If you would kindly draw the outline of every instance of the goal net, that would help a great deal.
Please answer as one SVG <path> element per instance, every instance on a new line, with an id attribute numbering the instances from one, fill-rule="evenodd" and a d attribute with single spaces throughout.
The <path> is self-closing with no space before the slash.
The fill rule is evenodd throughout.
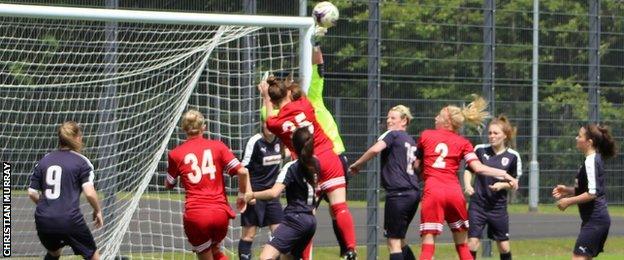
<path id="1" fill-rule="evenodd" d="M 166 152 L 184 140 L 178 125 L 179 117 L 188 108 L 198 109 L 208 118 L 210 137 L 224 141 L 240 158 L 246 140 L 259 130 L 259 99 L 256 85 L 264 71 L 289 71 L 302 79 L 309 79 L 311 54 L 310 40 L 313 23 L 312 18 L 198 14 L 31 6 L 0 4 L 0 159 L 12 164 L 12 256 L 43 256 L 45 252 L 36 235 L 33 216 L 35 207 L 25 193 L 34 164 L 47 153 L 57 148 L 56 130 L 60 123 L 71 119 L 83 126 L 85 147 L 83 152 L 95 167 L 96 185 L 104 212 L 105 226 L 93 232 L 102 254 L 107 260 L 117 256 L 160 259 L 195 258 L 186 240 L 182 225 L 185 192 L 180 187 L 168 192 L 162 186 L 166 171 Z M 222 246 L 232 250 L 240 235 L 239 220 L 232 221 L 229 234 Z M 81 208 L 91 228 L 91 209 L 83 199 Z M 234 195 L 236 181 L 226 179 L 229 190 Z M 67 247 L 63 254 L 72 254 Z"/>

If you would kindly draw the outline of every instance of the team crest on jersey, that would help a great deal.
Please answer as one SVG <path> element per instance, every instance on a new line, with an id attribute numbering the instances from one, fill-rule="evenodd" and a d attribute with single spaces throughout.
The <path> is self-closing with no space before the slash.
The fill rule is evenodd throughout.
<path id="1" fill-rule="evenodd" d="M 280 145 L 279 144 L 275 144 L 274 149 L 275 152 L 278 153 L 280 152 Z"/>
<path id="2" fill-rule="evenodd" d="M 503 157 L 501 161 L 501 163 L 503 166 L 507 166 L 509 163 L 509 158 L 505 157 Z"/>

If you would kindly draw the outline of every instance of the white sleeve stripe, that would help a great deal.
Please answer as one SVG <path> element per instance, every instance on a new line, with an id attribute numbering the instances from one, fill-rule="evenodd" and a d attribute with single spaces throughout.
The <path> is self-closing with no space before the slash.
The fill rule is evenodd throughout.
<path id="1" fill-rule="evenodd" d="M 260 135 L 262 134 L 257 134 L 253 136 L 252 136 L 247 143 L 244 153 L 244 156 L 242 162 L 241 162 L 243 166 L 247 166 L 250 162 L 254 148 L 254 147 L 258 140 L 260 140 L 262 136 Z"/>
<path id="2" fill-rule="evenodd" d="M 478 160 L 478 158 L 474 152 L 469 152 L 471 153 L 467 153 L 464 157 L 464 160 L 467 162 L 474 160 Z"/>
<path id="3" fill-rule="evenodd" d="M 81 185 L 83 189 L 84 188 L 87 186 L 94 186 L 94 183 L 91 181 L 87 181 L 89 182 L 86 182 Z"/>
<path id="4" fill-rule="evenodd" d="M 474 147 L 474 151 L 475 151 L 480 148 L 486 148 L 492 146 L 489 144 L 479 144 Z"/>
<path id="5" fill-rule="evenodd" d="M 28 189 L 28 193 L 39 193 L 39 190 L 32 188 L 29 187 Z"/>
<path id="6" fill-rule="evenodd" d="M 239 160 L 237 158 L 233 158 L 226 166 L 223 171 L 226 173 L 229 173 L 231 169 L 236 167 L 236 166 L 240 164 Z"/>
<path id="7" fill-rule="evenodd" d="M 512 154 L 516 156 L 517 163 L 516 164 L 517 167 L 516 172 L 517 176 L 515 177 L 518 178 L 523 175 L 522 168 L 522 162 L 521 157 L 519 153 L 513 149 L 509 148 L 508 151 Z"/>
<path id="8" fill-rule="evenodd" d="M 292 164 L 296 162 L 298 160 L 294 160 L 294 161 L 289 162 L 284 165 L 281 170 L 276 180 L 276 183 L 283 183 L 285 179 L 286 175 L 288 171 L 288 170 Z"/>
<path id="9" fill-rule="evenodd" d="M 380 141 L 384 139 L 386 135 L 390 133 L 392 130 L 388 130 L 381 135 L 380 136 L 377 140 L 378 141 Z"/>
<path id="10" fill-rule="evenodd" d="M 72 150 L 69 152 L 71 152 L 77 155 L 85 160 L 92 170 L 94 170 L 94 167 L 88 158 L 81 154 Z"/>
<path id="11" fill-rule="evenodd" d="M 596 183 L 595 162 L 595 154 L 594 154 L 587 156 L 587 157 L 585 161 L 585 168 L 586 172 L 588 189 L 588 193 L 592 194 L 596 194 L 596 187 L 597 183 Z"/>

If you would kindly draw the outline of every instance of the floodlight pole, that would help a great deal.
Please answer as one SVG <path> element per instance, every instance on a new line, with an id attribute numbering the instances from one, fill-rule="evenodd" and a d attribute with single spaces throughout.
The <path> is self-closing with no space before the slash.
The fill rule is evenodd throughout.
<path id="1" fill-rule="evenodd" d="M 539 77 L 538 73 L 539 63 L 539 0 L 533 0 L 533 46 L 532 69 L 532 118 L 531 122 L 532 126 L 531 131 L 531 155 L 529 179 L 529 211 L 534 212 L 538 211 L 539 195 L 539 164 L 537 159 L 538 149 L 538 89 L 538 83 Z"/>

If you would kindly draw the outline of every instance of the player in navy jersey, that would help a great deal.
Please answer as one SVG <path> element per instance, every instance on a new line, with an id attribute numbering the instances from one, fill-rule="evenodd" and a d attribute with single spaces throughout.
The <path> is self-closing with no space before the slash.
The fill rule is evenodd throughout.
<path id="1" fill-rule="evenodd" d="M 254 199 L 259 200 L 271 200 L 280 196 L 281 192 L 286 188 L 286 196 L 287 204 L 284 210 L 284 218 L 273 234 L 271 241 L 266 244 L 261 253 L 260 260 L 277 259 L 281 254 L 284 260 L 290 257 L 297 260 L 302 258 L 302 253 L 313 237 L 316 229 L 316 221 L 314 214 L 316 203 L 317 176 L 320 170 L 319 162 L 314 156 L 314 143 L 313 136 L 307 127 L 303 127 L 294 131 L 292 139 L 294 150 L 298 156 L 297 160 L 287 163 L 282 169 L 274 185 L 269 189 L 245 195 L 245 200 L 249 202 Z"/>
<path id="2" fill-rule="evenodd" d="M 229 219 L 236 217 L 227 200 L 223 174 L 238 175 L 239 195 L 236 203 L 239 210 L 244 213 L 246 206 L 243 194 L 251 192 L 247 169 L 243 167 L 227 146 L 220 141 L 207 139 L 203 137 L 206 127 L 204 117 L 199 111 L 189 110 L 182 116 L 181 127 L 187 135 L 187 139 L 168 153 L 168 172 L 164 187 L 171 189 L 175 186 L 179 176 L 185 191 L 185 205 L 183 219 L 184 230 L 187 238 L 198 258 L 202 260 L 222 260 L 227 258 L 220 250 L 219 245 L 228 232 Z"/>
<path id="3" fill-rule="evenodd" d="M 416 212 L 420 199 L 420 192 L 418 184 L 418 178 L 414 171 L 413 164 L 416 158 L 416 142 L 406 131 L 408 125 L 413 118 L 408 107 L 398 105 L 389 110 L 387 118 L 387 131 L 380 136 L 375 144 L 371 147 L 354 163 L 350 167 L 351 173 L 358 173 L 364 164 L 381 152 L 381 185 L 386 191 L 384 218 L 384 228 L 390 255 L 390 260 L 415 260 L 414 255 L 405 239 L 406 232 Z"/>
<path id="4" fill-rule="evenodd" d="M 465 193 L 471 197 L 468 211 L 470 224 L 468 234 L 469 239 L 468 243 L 471 253 L 475 259 L 480 243 L 480 239 L 485 228 L 488 228 L 488 237 L 496 241 L 500 255 L 500 259 L 505 260 L 512 259 L 509 241 L 509 216 L 507 210 L 507 190 L 512 188 L 510 184 L 489 176 L 478 175 L 473 186 L 471 185 L 473 172 L 466 170 L 464 176 Z M 488 129 L 488 136 L 489 144 L 483 144 L 475 146 L 475 153 L 482 164 L 504 170 L 514 178 L 519 178 L 522 174 L 522 166 L 521 159 L 518 153 L 510 147 L 516 134 L 516 128 L 511 125 L 505 116 L 499 116 L 490 122 Z"/>
<path id="5" fill-rule="evenodd" d="M 244 153 L 243 159 L 241 163 L 249 170 L 252 189 L 254 191 L 262 191 L 273 187 L 280 170 L 279 168 L 282 162 L 284 156 L 282 146 L 280 140 L 267 129 L 264 120 L 262 123 L 262 132 L 251 137 L 247 143 Z M 278 197 L 271 200 L 258 200 L 248 205 L 247 209 L 241 215 L 242 236 L 239 242 L 238 249 L 238 254 L 240 259 L 251 259 L 251 251 L 253 240 L 257 231 L 257 227 L 269 226 L 272 233 L 283 218 L 283 211 Z"/>
<path id="6" fill-rule="evenodd" d="M 587 124 L 580 128 L 576 140 L 576 147 L 584 154 L 585 159 L 576 176 L 574 187 L 558 185 L 553 189 L 552 194 L 557 201 L 557 207 L 563 211 L 571 205 L 577 204 L 582 222 L 579 234 L 574 247 L 572 259 L 591 259 L 603 251 L 604 244 L 608 235 L 610 224 L 610 217 L 607 209 L 605 175 L 603 161 L 616 155 L 616 144 L 607 127 L 594 124 Z"/>
<path id="7" fill-rule="evenodd" d="M 35 213 L 35 222 L 38 236 L 42 244 L 48 251 L 44 258 L 45 260 L 59 259 L 63 247 L 69 245 L 76 255 L 80 255 L 86 259 L 100 259 L 99 253 L 92 235 L 85 221 L 80 208 L 80 195 L 83 191 L 93 210 L 93 218 L 96 228 L 103 227 L 103 217 L 94 186 L 94 168 L 90 161 L 80 151 L 83 145 L 82 140 L 82 131 L 76 122 L 69 121 L 62 124 L 58 129 L 59 149 L 45 155 L 34 168 L 28 192 L 30 199 L 37 205 Z"/>

